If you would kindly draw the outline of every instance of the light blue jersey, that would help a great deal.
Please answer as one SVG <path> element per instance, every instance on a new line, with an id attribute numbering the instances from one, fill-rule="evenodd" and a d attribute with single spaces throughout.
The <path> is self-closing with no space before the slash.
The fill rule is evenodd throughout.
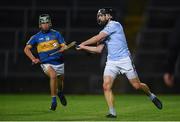
<path id="1" fill-rule="evenodd" d="M 126 40 L 124 32 L 122 27 L 120 23 L 115 21 L 109 21 L 108 23 L 101 32 L 103 32 L 107 34 L 108 34 L 108 36 L 105 41 L 107 47 L 108 53 L 107 60 L 113 61 L 117 61 L 118 60 L 129 56 L 130 55 Z"/>

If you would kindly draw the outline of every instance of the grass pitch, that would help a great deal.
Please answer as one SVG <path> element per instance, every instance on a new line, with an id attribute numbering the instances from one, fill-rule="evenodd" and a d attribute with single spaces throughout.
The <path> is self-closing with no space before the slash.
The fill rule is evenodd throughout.
<path id="1" fill-rule="evenodd" d="M 85 120 L 90 121 L 100 121 L 98 120 L 105 121 L 115 120 L 132 121 L 130 120 L 137 121 L 143 121 L 147 120 L 154 121 L 173 121 L 180 120 L 180 95 L 174 95 L 176 96 L 169 95 L 165 95 L 159 96 L 163 103 L 164 107 L 162 110 L 158 110 L 152 103 L 149 98 L 144 95 L 115 95 L 116 103 L 115 103 L 117 114 L 117 119 L 112 119 L 104 118 L 108 110 L 103 95 L 67 95 L 68 105 L 65 107 L 62 106 L 58 99 L 58 106 L 56 111 L 50 111 L 49 108 L 51 100 L 50 95 L 34 94 L 26 94 L 20 95 L 14 94 L 15 95 L 4 94 L 0 94 L 0 120 L 26 120 L 31 121 L 35 120 L 42 121 L 40 120 L 47 121 L 54 121 L 59 120 L 57 121 L 65 120 L 70 121 L 68 120 L 83 121 Z"/>

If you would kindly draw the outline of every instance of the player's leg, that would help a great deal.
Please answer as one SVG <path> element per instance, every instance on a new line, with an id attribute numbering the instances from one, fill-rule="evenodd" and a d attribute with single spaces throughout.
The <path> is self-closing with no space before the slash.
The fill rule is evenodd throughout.
<path id="1" fill-rule="evenodd" d="M 112 91 L 113 81 L 114 83 L 114 78 L 111 76 L 105 75 L 103 79 L 104 79 L 103 86 L 104 94 L 107 104 L 109 108 L 109 114 L 105 117 L 115 118 L 116 116 L 116 112 L 114 106 L 114 96 Z"/>
<path id="2" fill-rule="evenodd" d="M 151 94 L 149 87 L 144 83 L 141 83 L 138 77 L 131 79 L 129 79 L 129 81 L 133 87 L 137 90 L 139 89 L 143 90 L 146 95 L 148 96 L 152 95 Z"/>
<path id="3" fill-rule="evenodd" d="M 63 91 L 64 85 L 64 75 L 58 75 L 57 77 L 58 83 L 57 81 L 58 91 Z"/>
<path id="4" fill-rule="evenodd" d="M 129 80 L 132 85 L 135 89 L 144 91 L 146 95 L 150 97 L 151 101 L 155 104 L 158 109 L 162 109 L 162 104 L 160 100 L 155 96 L 157 95 L 155 95 L 151 92 L 149 88 L 145 83 L 141 83 L 141 82 L 137 76 L 136 78 L 130 79 Z"/>
<path id="5" fill-rule="evenodd" d="M 119 65 L 118 66 L 120 67 L 120 71 L 121 73 L 126 75 L 126 76 L 129 80 L 129 81 L 135 89 L 144 91 L 144 93 L 148 96 L 149 96 L 152 101 L 156 106 L 157 108 L 162 109 L 162 104 L 158 98 L 152 93 L 151 92 L 149 88 L 145 83 L 141 83 L 141 81 L 140 81 L 134 66 L 131 59 L 129 58 L 131 57 L 127 57 L 127 58 L 122 59 L 124 60 L 119 61 Z"/>
<path id="6" fill-rule="evenodd" d="M 162 104 L 160 100 L 152 93 L 151 92 L 148 86 L 144 83 L 143 83 L 140 81 L 136 71 L 133 65 L 129 59 L 129 63 L 125 64 L 127 65 L 122 68 L 126 70 L 124 71 L 126 75 L 129 80 L 129 81 L 133 87 L 137 90 L 141 90 L 145 92 L 144 93 L 148 96 L 149 96 L 152 101 L 156 106 L 157 108 L 162 109 Z"/>
<path id="7" fill-rule="evenodd" d="M 114 105 L 114 96 L 112 91 L 112 87 L 117 74 L 118 74 L 118 70 L 116 66 L 116 63 L 113 61 L 107 61 L 106 64 L 104 71 L 104 75 L 103 80 L 104 80 L 103 85 L 104 94 L 107 104 L 109 108 L 109 114 L 105 117 L 112 118 L 116 118 L 116 113 Z"/>
<path id="8" fill-rule="evenodd" d="M 50 80 L 50 84 L 51 96 L 56 96 L 57 84 L 57 78 L 55 70 L 50 66 L 48 69 L 48 71 L 47 71 L 49 75 Z"/>
<path id="9" fill-rule="evenodd" d="M 64 95 L 63 89 L 64 87 L 64 75 L 59 75 L 58 78 L 57 86 L 58 86 L 57 94 L 59 98 L 62 105 L 66 106 L 67 105 L 67 101 Z"/>
<path id="10" fill-rule="evenodd" d="M 56 93 L 57 95 L 57 75 L 55 70 L 50 66 L 48 66 L 46 73 L 49 77 L 50 79 L 50 89 L 52 100 L 51 108 L 49 109 L 54 110 L 55 110 L 57 106 Z"/>

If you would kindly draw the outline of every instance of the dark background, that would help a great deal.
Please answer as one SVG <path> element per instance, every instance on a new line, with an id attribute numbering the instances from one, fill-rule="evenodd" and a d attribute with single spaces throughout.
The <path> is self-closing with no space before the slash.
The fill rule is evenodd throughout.
<path id="1" fill-rule="evenodd" d="M 47 13 L 51 15 L 53 28 L 61 32 L 64 37 L 66 42 L 69 43 L 76 40 L 79 43 L 98 33 L 99 29 L 98 25 L 96 23 L 96 14 L 98 9 L 104 7 L 112 7 L 116 12 L 116 18 L 123 26 L 126 34 L 129 47 L 133 56 L 135 65 L 141 80 L 149 85 L 152 90 L 156 93 L 177 93 L 180 91 L 178 87 L 170 88 L 166 87 L 163 81 L 163 74 L 166 67 L 165 63 L 167 56 L 167 50 L 168 44 L 171 40 L 169 38 L 177 22 L 177 19 L 180 14 L 180 0 L 50 0 L 19 0 L 15 1 L 7 0 L 2 0 L 0 6 L 0 76 L 0 93 L 33 93 L 31 92 L 45 93 L 49 93 L 49 84 L 48 77 L 44 75 L 44 74 L 39 66 L 32 66 L 30 61 L 23 52 L 23 48 L 31 36 L 39 31 L 38 26 L 38 18 L 40 14 Z M 104 64 L 105 51 L 104 51 L 103 55 L 93 55 L 82 51 L 78 52 L 73 48 L 65 53 L 65 92 L 72 94 L 86 94 L 88 93 L 93 94 L 102 93 L 102 77 Z M 124 76 L 121 76 L 116 79 L 114 86 L 114 91 L 117 93 L 136 93 L 130 85 Z M 179 69 L 177 64 L 176 69 L 176 76 L 179 77 Z"/>

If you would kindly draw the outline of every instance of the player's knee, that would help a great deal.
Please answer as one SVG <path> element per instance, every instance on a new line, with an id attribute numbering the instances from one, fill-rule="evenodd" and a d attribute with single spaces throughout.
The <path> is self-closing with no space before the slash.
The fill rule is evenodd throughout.
<path id="1" fill-rule="evenodd" d="M 52 73 L 50 76 L 51 81 L 52 80 L 56 80 L 57 78 L 57 77 L 55 73 Z"/>
<path id="2" fill-rule="evenodd" d="M 133 87 L 137 90 L 141 89 L 141 84 L 139 83 L 135 83 L 134 82 Z"/>
<path id="3" fill-rule="evenodd" d="M 103 89 L 104 91 L 108 91 L 111 90 L 110 84 L 106 82 L 107 83 L 103 83 Z"/>

